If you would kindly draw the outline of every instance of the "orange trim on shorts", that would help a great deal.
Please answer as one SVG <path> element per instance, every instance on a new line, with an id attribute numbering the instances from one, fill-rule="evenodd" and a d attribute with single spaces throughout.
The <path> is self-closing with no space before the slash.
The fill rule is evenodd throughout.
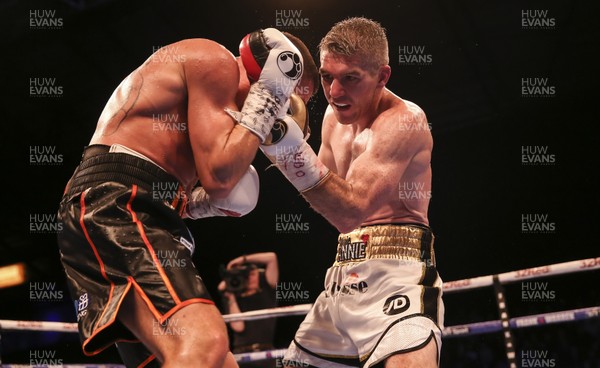
<path id="1" fill-rule="evenodd" d="M 133 210 L 131 206 L 132 201 L 134 200 L 137 193 L 138 186 L 134 184 L 132 187 L 132 193 L 130 198 L 127 204 L 127 208 L 132 216 L 133 222 L 135 222 L 142 238 L 146 246 L 152 257 L 154 263 L 166 287 L 176 304 L 180 304 L 181 302 L 174 289 L 170 281 L 166 275 L 147 237 L 142 223 L 138 219 L 137 215 Z"/>
<path id="2" fill-rule="evenodd" d="M 144 301 L 156 319 L 158 321 L 162 324 L 170 317 L 175 313 L 184 307 L 191 304 L 197 303 L 201 303 L 213 305 L 216 304 L 211 300 L 203 298 L 192 298 L 178 304 L 164 314 L 161 314 L 152 303 L 143 290 L 135 280 L 130 276 L 128 278 L 133 285 L 138 294 Z"/>
<path id="3" fill-rule="evenodd" d="M 114 284 L 109 280 L 105 271 L 104 263 L 102 261 L 100 257 L 96 247 L 90 237 L 85 225 L 84 220 L 85 212 L 86 208 L 85 203 L 85 196 L 88 191 L 84 191 L 81 196 L 80 201 L 81 211 L 79 223 L 85 236 L 88 243 L 91 247 L 99 264 L 101 273 L 104 279 L 111 284 L 111 294 Z"/>
<path id="4" fill-rule="evenodd" d="M 137 368 L 142 368 L 149 364 L 151 362 L 155 359 L 156 359 L 156 357 L 153 353 L 152 355 L 148 357 L 145 361 L 140 364 Z"/>
<path id="5" fill-rule="evenodd" d="M 175 197 L 171 203 L 170 202 L 171 207 L 176 210 L 179 215 L 182 216 L 185 210 L 185 208 L 187 204 L 187 197 L 184 190 L 182 185 L 180 184 L 177 190 L 177 193 Z M 180 205 L 180 207 L 177 206 Z"/>
<path id="6" fill-rule="evenodd" d="M 128 278 L 131 283 L 133 284 L 134 288 L 138 293 L 138 294 L 144 301 L 147 305 L 151 312 L 154 316 L 156 320 L 160 321 L 161 323 L 164 322 L 162 314 L 158 311 L 142 289 L 136 281 L 130 276 Z"/>
<path id="7" fill-rule="evenodd" d="M 109 297 L 106 304 L 109 305 L 114 294 L 114 284 L 108 277 L 105 271 L 104 263 L 101 259 L 97 249 L 89 234 L 85 225 L 84 218 L 86 209 L 85 200 L 86 191 L 84 191 L 81 196 L 80 202 L 81 210 L 80 220 L 79 222 L 88 243 L 92 249 L 99 264 L 101 273 L 103 277 L 110 285 Z M 107 323 L 100 327 L 98 325 L 103 318 L 108 309 L 106 307 L 99 318 L 96 326 L 92 327 L 92 334 L 82 343 L 82 349 L 85 356 L 93 356 L 101 352 L 112 345 L 112 344 L 103 347 L 91 352 L 86 351 L 86 347 L 90 341 L 102 331 L 112 325 L 114 322 L 118 313 L 115 313 Z M 128 284 L 122 296 L 125 296 L 132 284 Z M 116 308 L 118 311 L 123 299 L 122 297 Z"/>
<path id="8" fill-rule="evenodd" d="M 90 341 L 101 332 L 105 329 L 109 327 L 115 322 L 118 312 L 123 301 L 128 292 L 131 287 L 131 283 L 128 283 L 126 289 L 117 305 L 116 312 L 108 322 L 99 328 L 96 326 L 92 329 L 92 333 L 90 337 L 83 342 L 82 347 L 83 351 L 86 356 L 93 356 L 101 352 L 114 344 L 111 343 L 106 346 L 101 347 L 96 350 L 92 352 L 87 352 L 85 348 Z M 121 339 L 117 341 L 136 342 L 139 340 L 131 340 Z M 100 321 L 108 309 L 109 308 L 104 308 L 103 312 L 99 320 Z M 112 297 L 112 292 L 109 301 Z"/>
<path id="9" fill-rule="evenodd" d="M 212 305 L 216 304 L 211 300 L 202 298 L 192 298 L 194 299 L 189 299 L 177 305 L 167 312 L 163 317 L 164 320 L 160 322 L 162 323 L 167 319 L 169 318 L 175 313 L 182 309 L 182 308 L 191 304 L 200 303 L 205 304 Z"/>
<path id="10" fill-rule="evenodd" d="M 114 292 L 114 284 L 108 277 L 105 271 L 104 264 L 95 245 L 90 236 L 85 225 L 84 218 L 86 209 L 85 202 L 85 196 L 88 191 L 84 191 L 81 196 L 80 200 L 81 212 L 79 222 L 85 237 L 88 243 L 92 249 L 100 267 L 100 271 L 103 277 L 110 285 L 109 297 L 107 303 L 109 305 Z M 84 354 L 89 356 L 94 355 L 105 349 L 105 347 L 97 351 L 88 353 L 85 349 L 85 347 L 89 341 L 101 331 L 110 325 L 114 320 L 114 318 L 102 327 L 98 327 L 98 325 L 103 318 L 108 308 L 105 308 L 98 320 L 96 325 L 92 329 L 92 333 L 90 337 L 83 342 L 82 347 Z"/>

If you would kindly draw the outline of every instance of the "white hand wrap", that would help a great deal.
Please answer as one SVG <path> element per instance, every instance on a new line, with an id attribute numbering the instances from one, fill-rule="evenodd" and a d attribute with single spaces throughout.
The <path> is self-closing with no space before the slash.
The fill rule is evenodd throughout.
<path id="1" fill-rule="evenodd" d="M 283 101 L 279 98 L 274 96 L 272 92 L 263 86 L 259 81 L 251 85 L 248 95 L 240 112 L 226 108 L 225 111 L 237 121 L 241 125 L 258 136 L 261 143 L 264 142 L 274 124 L 276 118 L 280 113 L 280 111 L 286 111 L 289 103 L 287 99 Z"/>
<path id="2" fill-rule="evenodd" d="M 304 134 L 292 116 L 287 115 L 282 121 L 286 126 L 285 134 L 281 140 L 276 143 L 269 145 L 261 145 L 260 149 L 279 169 L 298 191 L 303 192 L 307 191 L 317 186 L 329 175 L 330 171 L 319 159 L 311 147 L 304 139 Z"/>
<path id="3" fill-rule="evenodd" d="M 248 170 L 242 177 L 226 198 L 219 199 L 211 198 L 202 187 L 198 187 L 193 190 L 188 202 L 186 209 L 186 214 L 188 218 L 195 219 L 219 216 L 227 216 L 238 217 L 243 216 L 251 212 L 255 207 L 257 203 L 259 194 L 259 177 L 254 167 L 250 165 Z"/>

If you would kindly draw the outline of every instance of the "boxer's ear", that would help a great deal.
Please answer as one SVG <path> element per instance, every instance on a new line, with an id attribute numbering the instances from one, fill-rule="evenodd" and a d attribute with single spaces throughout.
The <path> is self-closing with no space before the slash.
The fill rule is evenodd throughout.
<path id="1" fill-rule="evenodd" d="M 378 86 L 382 87 L 386 85 L 391 75 L 391 67 L 388 65 L 384 65 L 379 68 L 378 75 Z"/>

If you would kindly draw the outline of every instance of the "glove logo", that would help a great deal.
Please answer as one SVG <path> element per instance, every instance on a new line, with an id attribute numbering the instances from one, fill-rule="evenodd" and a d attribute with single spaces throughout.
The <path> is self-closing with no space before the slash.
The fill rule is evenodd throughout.
<path id="1" fill-rule="evenodd" d="M 282 139 L 285 135 L 286 134 L 288 129 L 287 125 L 284 120 L 277 119 L 274 124 L 271 130 L 271 140 L 270 144 L 275 144 L 282 140 Z"/>
<path id="2" fill-rule="evenodd" d="M 294 80 L 298 79 L 302 74 L 302 63 L 298 55 L 290 51 L 283 51 L 277 58 L 277 64 L 281 72 L 291 79 Z"/>

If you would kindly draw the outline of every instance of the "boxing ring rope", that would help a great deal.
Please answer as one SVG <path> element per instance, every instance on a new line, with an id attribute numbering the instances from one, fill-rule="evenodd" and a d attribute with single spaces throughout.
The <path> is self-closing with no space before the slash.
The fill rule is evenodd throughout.
<path id="1" fill-rule="evenodd" d="M 600 269 L 600 257 L 578 260 L 520 270 L 507 272 L 495 275 L 483 276 L 448 282 L 444 282 L 443 291 L 445 294 L 457 292 L 481 287 L 492 286 L 494 276 L 497 276 L 500 283 L 505 284 L 534 278 L 538 278 L 559 275 L 569 273 L 574 273 L 598 269 Z"/>
<path id="2" fill-rule="evenodd" d="M 305 315 L 310 309 L 313 304 L 303 304 L 299 305 L 280 307 L 253 311 L 242 313 L 223 315 L 224 322 L 230 322 L 242 320 L 246 321 L 296 315 Z M 5 320 L 4 320 L 0 320 L 0 330 L 7 330 L 36 331 L 78 333 L 77 323 L 42 321 Z"/>
<path id="3" fill-rule="evenodd" d="M 238 321 L 242 320 L 247 321 L 286 316 L 301 315 L 306 315 L 312 306 L 312 304 L 303 304 L 297 305 L 272 308 L 259 310 L 240 313 L 223 315 L 225 322 L 229 322 Z M 0 323 L 1 326 L 1 320 Z"/>
<path id="4" fill-rule="evenodd" d="M 503 320 L 486 321 L 446 327 L 443 331 L 443 337 L 448 338 L 491 333 L 500 331 L 505 327 L 517 329 L 559 323 L 578 321 L 600 317 L 600 305 L 590 307 L 511 318 L 507 320 L 509 326 L 503 326 Z M 443 293 L 452 293 L 494 285 L 494 278 L 501 284 L 506 284 L 534 278 L 546 277 L 570 273 L 575 273 L 600 269 L 600 257 L 596 257 L 508 272 L 495 275 L 490 275 L 445 282 L 443 288 Z M 224 315 L 223 319 L 227 322 L 242 320 L 255 320 L 296 315 L 305 315 L 310 309 L 313 304 L 301 304 L 240 313 Z M 4 330 L 21 331 L 45 331 L 75 333 L 78 331 L 76 323 L 41 321 L 0 320 L 0 333 Z M 240 362 L 257 361 L 282 357 L 286 349 L 276 349 L 274 350 L 235 354 L 236 360 Z M 119 365 L 62 365 L 62 367 L 101 367 L 112 368 L 123 367 Z M 1 367 L 19 367 L 24 365 L 4 365 Z"/>
<path id="5" fill-rule="evenodd" d="M 552 312 L 526 316 L 511 318 L 509 321 L 510 328 L 515 329 L 545 325 L 566 322 L 571 322 L 595 318 L 600 316 L 600 305 L 594 307 L 590 307 L 556 312 Z M 492 321 L 479 322 L 467 324 L 451 326 L 444 329 L 443 334 L 445 338 L 458 336 L 475 335 L 497 332 L 502 330 L 502 325 L 501 320 L 494 320 Z"/>

